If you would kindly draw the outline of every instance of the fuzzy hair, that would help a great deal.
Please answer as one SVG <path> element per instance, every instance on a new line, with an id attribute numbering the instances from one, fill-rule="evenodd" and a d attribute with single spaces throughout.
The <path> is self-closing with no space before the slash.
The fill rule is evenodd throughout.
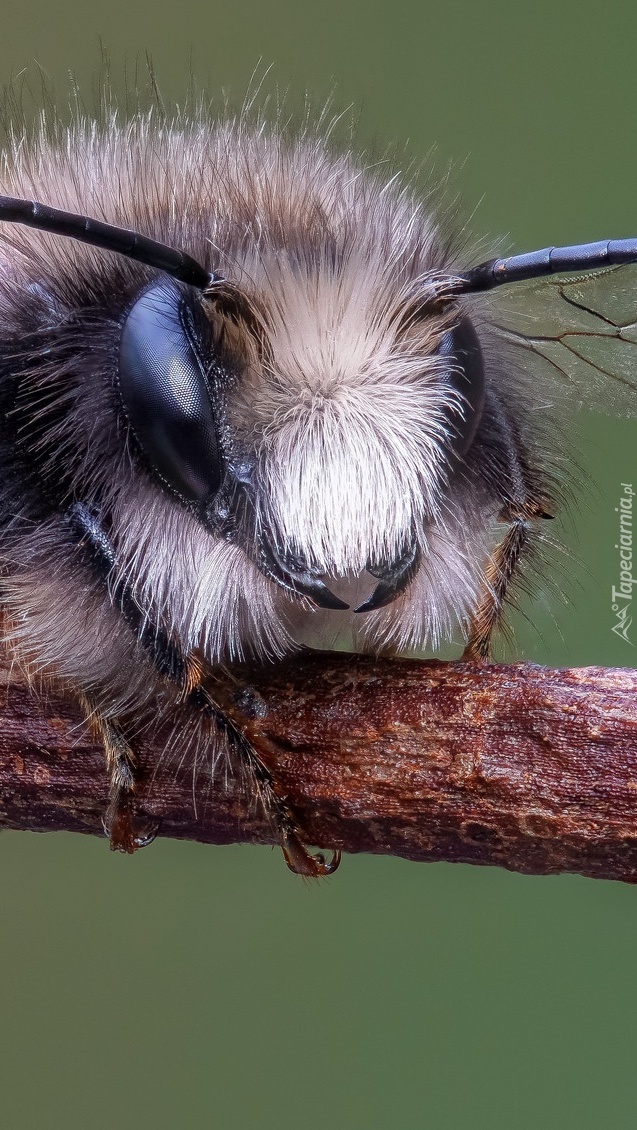
<path id="1" fill-rule="evenodd" d="M 482 588 L 499 512 L 514 492 L 518 457 L 501 421 L 513 419 L 527 446 L 533 439 L 514 374 L 509 374 L 504 408 L 496 362 L 487 371 L 488 407 L 462 471 L 451 477 L 448 455 L 454 416 L 461 421 L 464 405 L 438 349 L 442 335 L 459 317 L 433 308 L 425 317 L 407 317 L 414 296 L 432 278 L 451 277 L 458 264 L 425 205 L 395 177 L 386 179 L 307 132 L 293 139 L 260 123 L 175 120 L 168 124 L 147 115 L 128 122 L 79 122 L 68 130 L 45 124 L 34 139 L 15 138 L 1 161 L 0 190 L 126 226 L 184 250 L 231 280 L 260 330 L 210 311 L 220 350 L 225 350 L 235 376 L 226 398 L 232 436 L 255 458 L 258 471 L 258 521 L 287 553 L 298 554 L 340 584 L 373 587 L 365 567 L 392 559 L 414 535 L 422 550 L 422 566 L 408 590 L 392 606 L 364 616 L 319 610 L 266 580 L 242 549 L 213 535 L 150 474 L 136 451 L 116 392 L 118 345 L 126 310 L 157 272 L 97 249 L 15 225 L 0 226 L 0 299 L 4 312 L 3 381 L 10 425 L 5 439 L 1 553 L 17 650 L 31 664 L 124 705 L 151 682 L 150 666 L 75 551 L 64 525 L 64 512 L 77 499 L 107 516 L 117 562 L 112 587 L 125 582 L 150 622 L 166 628 L 186 653 L 198 649 L 212 665 L 249 656 L 277 657 L 302 643 L 348 640 L 359 649 L 414 650 L 466 637 L 468 620 Z M 99 658 L 93 642 L 99 625 Z"/>

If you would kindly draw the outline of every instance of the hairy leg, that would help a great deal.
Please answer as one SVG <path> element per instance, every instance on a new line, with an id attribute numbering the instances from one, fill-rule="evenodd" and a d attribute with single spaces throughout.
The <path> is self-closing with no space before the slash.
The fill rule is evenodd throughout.
<path id="1" fill-rule="evenodd" d="M 493 551 L 485 566 L 482 590 L 471 615 L 467 645 L 463 654 L 463 659 L 482 660 L 489 658 L 491 636 L 502 620 L 507 594 L 527 548 L 537 521 L 553 517 L 547 510 L 546 490 L 542 474 L 529 454 L 515 422 L 495 394 L 491 392 L 488 405 L 488 433 L 484 455 L 487 482 L 490 490 L 500 498 L 501 506 L 499 521 L 508 525 L 508 529 Z"/>
<path id="2" fill-rule="evenodd" d="M 482 591 L 471 617 L 468 641 L 463 654 L 463 660 L 483 660 L 489 657 L 492 633 L 499 625 L 502 619 L 507 592 L 529 538 L 531 528 L 529 519 L 516 516 L 504 537 L 495 548 L 486 566 Z"/>
<path id="3" fill-rule="evenodd" d="M 205 713 L 241 758 L 266 809 L 276 822 L 286 863 L 293 872 L 312 877 L 331 874 L 338 865 L 341 856 L 337 852 L 327 862 L 322 854 L 312 855 L 303 843 L 295 817 L 285 795 L 281 791 L 275 776 L 237 726 L 218 706 L 210 690 L 203 682 L 206 671 L 197 655 L 184 655 L 174 641 L 161 629 L 151 623 L 124 586 L 116 586 L 112 591 L 113 601 L 159 673 L 181 687 L 185 706 Z M 103 740 L 111 783 L 109 807 L 105 821 L 113 849 L 131 852 L 150 840 L 135 834 L 132 810 L 132 801 L 136 783 L 134 755 L 116 721 L 108 719 L 86 699 L 87 712 Z M 69 525 L 89 563 L 106 584 L 115 565 L 114 550 L 97 517 L 81 504 L 76 504 L 68 516 Z"/>

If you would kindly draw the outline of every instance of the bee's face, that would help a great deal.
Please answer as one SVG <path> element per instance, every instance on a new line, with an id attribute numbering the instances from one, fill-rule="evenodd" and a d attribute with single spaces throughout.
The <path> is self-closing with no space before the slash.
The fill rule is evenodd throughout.
<path id="1" fill-rule="evenodd" d="M 205 531 L 240 546 L 249 562 L 284 591 L 288 605 L 303 595 L 322 608 L 345 611 L 349 605 L 327 587 L 335 580 L 342 597 L 344 580 L 365 613 L 390 603 L 405 591 L 420 568 L 423 539 L 440 518 L 443 495 L 478 425 L 485 393 L 479 342 L 468 321 L 449 308 L 404 324 L 401 288 L 371 287 L 366 295 L 355 292 L 359 268 L 344 255 L 337 271 L 320 246 L 302 267 L 282 253 L 274 261 L 251 265 L 250 289 L 215 288 L 202 300 L 166 281 L 145 290 L 126 315 L 119 354 L 118 385 L 127 419 L 151 475 L 196 514 Z M 237 307 L 251 312 L 236 321 Z"/>

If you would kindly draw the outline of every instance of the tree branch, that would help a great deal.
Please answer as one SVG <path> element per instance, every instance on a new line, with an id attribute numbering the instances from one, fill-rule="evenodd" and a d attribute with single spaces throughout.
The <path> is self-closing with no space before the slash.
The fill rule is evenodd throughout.
<path id="1" fill-rule="evenodd" d="M 637 671 L 594 668 L 554 670 L 527 664 L 503 665 L 384 659 L 329 653 L 309 653 L 276 666 L 234 670 L 215 683 L 214 695 L 282 782 L 309 842 L 328 848 L 399 855 L 416 860 L 441 860 L 493 864 L 528 873 L 578 872 L 590 876 L 637 881 Z M 7 692 L 0 706 L 0 825 L 13 828 L 101 833 L 108 792 L 102 752 L 83 724 L 78 708 L 58 694 L 36 697 L 14 669 L 1 669 Z M 139 810 L 164 835 L 210 842 L 277 842 L 276 831 L 243 788 L 225 780 L 221 769 L 212 783 L 204 770 L 163 764 L 159 749 L 143 751 Z"/>

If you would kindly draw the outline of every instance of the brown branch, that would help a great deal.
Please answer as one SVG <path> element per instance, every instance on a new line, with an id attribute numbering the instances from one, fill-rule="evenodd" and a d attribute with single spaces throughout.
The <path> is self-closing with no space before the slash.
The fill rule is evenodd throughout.
<path id="1" fill-rule="evenodd" d="M 507 666 L 376 659 L 332 653 L 310 653 L 280 665 L 225 675 L 214 692 L 270 766 L 275 766 L 309 841 L 328 848 L 400 855 L 416 860 L 443 860 L 490 864 L 530 873 L 575 872 L 600 877 L 637 881 L 637 672 L 621 669 L 553 670 L 526 664 Z M 43 831 L 61 829 L 101 833 L 107 783 L 101 750 L 87 733 L 77 709 L 62 697 L 36 698 L 19 676 L 4 669 L 7 694 L 0 706 L 0 825 Z M 192 767 L 157 766 L 159 750 L 143 753 L 144 783 L 137 803 L 151 825 L 159 820 L 162 835 L 219 843 L 241 841 L 276 842 L 276 832 L 244 791 L 224 781 L 222 772 L 211 785 L 202 769 L 194 781 Z"/>

